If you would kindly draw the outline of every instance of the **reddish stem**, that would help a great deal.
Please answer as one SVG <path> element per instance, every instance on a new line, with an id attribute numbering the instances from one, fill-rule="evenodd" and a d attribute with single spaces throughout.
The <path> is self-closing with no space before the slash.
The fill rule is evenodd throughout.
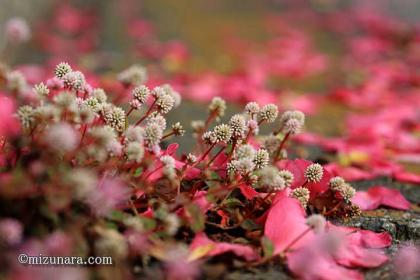
<path id="1" fill-rule="evenodd" d="M 278 149 L 277 150 L 274 158 L 274 162 L 277 162 L 280 155 L 281 151 L 283 148 L 286 142 L 290 135 L 289 131 L 285 136 L 280 144 Z"/>
<path id="2" fill-rule="evenodd" d="M 153 108 L 157 101 L 157 99 L 155 99 L 146 113 L 135 125 L 136 126 L 138 125 L 145 119 L 149 116 L 153 109 Z"/>

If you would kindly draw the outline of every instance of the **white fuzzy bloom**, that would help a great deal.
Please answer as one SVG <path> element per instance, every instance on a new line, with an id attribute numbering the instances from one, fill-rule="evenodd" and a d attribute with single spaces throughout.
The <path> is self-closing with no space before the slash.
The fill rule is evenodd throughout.
<path id="1" fill-rule="evenodd" d="M 172 130 L 173 134 L 177 136 L 182 136 L 184 135 L 186 131 L 185 130 L 181 124 L 182 123 L 178 122 L 176 123 L 171 126 Z"/>
<path id="2" fill-rule="evenodd" d="M 62 77 L 63 82 L 66 87 L 72 90 L 79 91 L 83 90 L 85 88 L 86 82 L 85 78 L 83 73 L 79 71 L 73 71 L 66 74 Z"/>
<path id="3" fill-rule="evenodd" d="M 73 71 L 71 67 L 68 63 L 64 62 L 60 62 L 55 68 L 54 73 L 57 78 L 61 79 L 67 74 Z"/>
<path id="4" fill-rule="evenodd" d="M 89 134 L 94 138 L 98 145 L 103 146 L 101 147 L 106 147 L 112 143 L 114 141 L 116 141 L 117 136 L 115 130 L 109 126 L 98 126 L 91 128 Z"/>
<path id="5" fill-rule="evenodd" d="M 96 88 L 92 90 L 91 96 L 97 99 L 99 103 L 106 103 L 107 99 L 107 95 L 105 91 L 101 88 Z"/>
<path id="6" fill-rule="evenodd" d="M 232 136 L 232 130 L 230 126 L 225 124 L 220 124 L 215 127 L 213 131 L 213 132 L 215 136 L 217 144 L 218 143 L 220 142 L 227 143 L 229 142 Z"/>
<path id="7" fill-rule="evenodd" d="M 239 146 L 235 149 L 235 153 L 234 158 L 237 159 L 248 158 L 253 159 L 255 155 L 256 152 L 252 145 L 248 144 L 244 144 Z"/>
<path id="8" fill-rule="evenodd" d="M 267 166 L 269 162 L 269 154 L 267 150 L 263 149 L 259 149 L 255 154 L 253 161 L 255 165 L 255 169 L 262 169 L 262 168 Z"/>
<path id="9" fill-rule="evenodd" d="M 88 194 L 95 190 L 95 186 L 96 186 L 98 181 L 96 176 L 91 170 L 78 168 L 79 169 L 73 169 L 65 178 L 68 183 L 72 187 L 74 191 L 74 195 L 76 199 L 81 200 L 87 198 Z"/>
<path id="10" fill-rule="evenodd" d="M 234 160 L 229 163 L 230 167 L 228 168 L 231 172 L 233 171 L 237 172 L 242 175 L 248 175 L 255 169 L 255 165 L 253 161 L 249 158 L 241 158 L 243 159 L 235 160 Z"/>
<path id="11" fill-rule="evenodd" d="M 286 170 L 281 170 L 280 169 L 279 174 L 283 179 L 285 183 L 286 187 L 290 187 L 292 184 L 294 180 L 294 176 L 290 171 Z"/>
<path id="12" fill-rule="evenodd" d="M 45 139 L 49 146 L 53 149 L 57 151 L 68 152 L 74 150 L 77 146 L 79 138 L 76 131 L 72 127 L 72 126 L 66 123 L 58 123 L 60 124 L 55 124 L 48 128 L 46 132 Z"/>
<path id="13" fill-rule="evenodd" d="M 299 133 L 301 131 L 303 123 L 296 119 L 294 119 L 292 118 L 285 122 L 284 127 L 286 133 L 295 134 Z"/>
<path id="14" fill-rule="evenodd" d="M 203 132 L 202 139 L 205 142 L 203 143 L 209 144 L 213 144 L 217 142 L 217 139 L 215 133 L 211 131 L 208 131 L 204 133 Z"/>
<path id="15" fill-rule="evenodd" d="M 17 17 L 13 17 L 15 18 L 11 18 L 6 22 L 5 26 L 5 30 L 6 36 L 8 41 L 15 44 L 25 42 L 29 40 L 31 36 L 31 32 L 28 23 L 23 18 Z"/>
<path id="16" fill-rule="evenodd" d="M 258 135 L 259 131 L 259 126 L 257 121 L 252 119 L 247 122 L 248 131 L 252 134 L 254 135 Z"/>
<path id="17" fill-rule="evenodd" d="M 45 84 L 41 82 L 42 83 L 38 83 L 40 84 L 35 85 L 33 89 L 36 94 L 40 97 L 44 97 L 48 96 L 49 92 L 50 92 L 48 88 Z"/>
<path id="18" fill-rule="evenodd" d="M 298 187 L 291 192 L 290 197 L 296 198 L 299 201 L 303 208 L 306 208 L 310 197 L 310 192 L 307 188 L 303 187 Z"/>
<path id="19" fill-rule="evenodd" d="M 300 122 L 302 127 L 305 121 L 305 115 L 303 112 L 296 110 L 292 110 L 290 111 L 285 111 L 282 115 L 280 119 L 280 122 L 283 124 L 292 119 L 294 119 Z"/>
<path id="20" fill-rule="evenodd" d="M 312 164 L 307 167 L 304 173 L 305 178 L 310 182 L 320 182 L 323 176 L 323 168 L 320 164 L 316 163 L 314 164 Z"/>
<path id="21" fill-rule="evenodd" d="M 326 220 L 324 217 L 324 216 L 317 214 L 313 214 L 306 219 L 306 224 L 311 227 L 314 231 L 316 233 L 320 233 L 324 231 L 326 224 Z"/>
<path id="22" fill-rule="evenodd" d="M 249 102 L 245 107 L 245 113 L 252 117 L 257 115 L 258 114 L 260 110 L 260 106 L 255 102 Z"/>
<path id="23" fill-rule="evenodd" d="M 276 105 L 272 104 L 267 104 L 260 110 L 258 116 L 260 121 L 261 120 L 268 122 L 266 123 L 270 123 L 274 122 L 278 115 L 278 109 Z"/>
<path id="24" fill-rule="evenodd" d="M 144 130 L 144 139 L 147 145 L 151 148 L 154 146 L 159 144 L 163 136 L 163 130 L 161 126 L 155 123 L 152 124 L 147 126 L 146 126 Z"/>
<path id="25" fill-rule="evenodd" d="M 12 91 L 15 91 L 20 93 L 24 91 L 28 87 L 26 79 L 22 73 L 18 71 L 13 71 L 8 74 L 7 75 L 7 88 Z"/>
<path id="26" fill-rule="evenodd" d="M 32 127 L 33 124 L 35 120 L 35 112 L 34 108 L 28 105 L 24 105 L 19 108 L 17 112 L 17 115 L 23 127 L 27 129 Z"/>
<path id="27" fill-rule="evenodd" d="M 126 147 L 125 149 L 125 153 L 129 161 L 133 161 L 139 163 L 141 162 L 144 156 L 144 151 L 143 144 L 139 142 L 134 142 L 129 142 Z"/>
<path id="28" fill-rule="evenodd" d="M 134 141 L 142 143 L 144 139 L 143 137 L 144 131 L 145 130 L 141 127 L 137 126 L 129 126 L 124 133 L 124 134 L 126 141 Z"/>
<path id="29" fill-rule="evenodd" d="M 132 65 L 132 66 L 125 70 L 119 73 L 117 77 L 119 81 L 127 85 L 131 85 L 138 86 L 146 82 L 147 78 L 147 73 L 146 68 L 143 67 L 139 65 Z"/>
<path id="30" fill-rule="evenodd" d="M 174 106 L 175 108 L 179 106 L 181 103 L 181 99 L 182 101 L 181 95 L 177 92 L 168 84 L 165 84 L 161 86 L 165 92 L 173 97 L 174 101 Z"/>
<path id="31" fill-rule="evenodd" d="M 101 229 L 100 237 L 95 243 L 95 252 L 97 255 L 110 256 L 117 259 L 123 259 L 127 256 L 128 252 L 128 245 L 124 236 L 117 231 L 113 229 Z"/>
<path id="32" fill-rule="evenodd" d="M 265 187 L 272 190 L 278 191 L 282 190 L 286 187 L 283 178 L 280 176 L 278 171 L 275 167 L 271 166 L 268 166 L 260 170 L 260 172 L 259 183 L 261 187 Z"/>
<path id="33" fill-rule="evenodd" d="M 197 162 L 197 158 L 194 154 L 190 153 L 189 153 L 186 158 L 187 163 L 191 164 L 195 164 L 193 163 Z"/>
<path id="34" fill-rule="evenodd" d="M 123 109 L 122 108 L 111 105 L 107 105 L 102 108 L 102 114 L 106 124 L 111 127 L 115 129 L 117 132 L 121 132 L 125 130 L 126 126 L 126 115 Z"/>
<path id="35" fill-rule="evenodd" d="M 150 94 L 150 92 L 149 88 L 143 85 L 137 87 L 132 90 L 132 94 L 133 100 L 137 100 L 140 104 L 142 104 L 146 102 Z"/>
<path id="36" fill-rule="evenodd" d="M 175 160 L 172 156 L 168 155 L 165 155 L 160 157 L 161 162 L 166 166 L 171 168 L 175 168 Z"/>
<path id="37" fill-rule="evenodd" d="M 229 122 L 229 125 L 232 129 L 232 137 L 235 139 L 241 139 L 245 137 L 245 135 L 247 128 L 245 119 L 242 115 L 238 114 L 232 116 Z"/>
<path id="38" fill-rule="evenodd" d="M 160 89 L 159 90 L 155 88 L 153 91 L 156 98 L 156 105 L 160 113 L 165 114 L 166 114 L 174 107 L 175 103 L 175 101 L 172 95 L 167 94 L 162 88 L 158 87 Z"/>
<path id="39" fill-rule="evenodd" d="M 147 125 L 156 124 L 160 126 L 161 126 L 162 130 L 165 130 L 167 126 L 167 123 L 165 118 L 160 114 L 156 112 L 155 112 L 149 116 L 146 120 L 146 123 Z"/>
<path id="40" fill-rule="evenodd" d="M 226 108 L 226 101 L 219 97 L 214 97 L 208 107 L 209 112 L 213 114 L 218 118 L 221 117 L 225 114 Z"/>

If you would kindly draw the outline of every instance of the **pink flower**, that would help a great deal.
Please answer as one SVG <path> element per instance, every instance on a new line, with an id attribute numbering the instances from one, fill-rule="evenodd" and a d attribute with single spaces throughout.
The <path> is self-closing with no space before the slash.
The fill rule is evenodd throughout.
<path id="1" fill-rule="evenodd" d="M 21 223 L 17 220 L 11 218 L 8 218 L 0 220 L 0 241 L 2 241 L 9 245 L 16 245 L 21 242 L 23 234 L 23 227 Z"/>
<path id="2" fill-rule="evenodd" d="M 24 42 L 29 40 L 31 35 L 30 29 L 27 23 L 23 18 L 16 17 L 9 19 L 6 23 L 5 30 L 8 41 L 12 43 L 19 43 Z"/>
<path id="3" fill-rule="evenodd" d="M 98 216 L 106 216 L 109 212 L 128 199 L 129 194 L 128 189 L 123 183 L 123 182 L 115 178 L 105 177 L 101 181 L 95 190 L 91 191 L 88 196 L 87 201 L 91 208 L 94 213 Z"/>

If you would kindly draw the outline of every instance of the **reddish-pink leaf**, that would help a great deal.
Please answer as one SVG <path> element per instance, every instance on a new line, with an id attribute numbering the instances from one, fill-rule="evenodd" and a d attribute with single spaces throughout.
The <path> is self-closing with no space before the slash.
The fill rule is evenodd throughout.
<path id="1" fill-rule="evenodd" d="M 301 279 L 308 280 L 331 280 L 342 279 L 346 280 L 363 279 L 363 276 L 357 271 L 345 268 L 336 263 L 334 259 L 322 243 L 326 243 L 322 239 L 325 235 L 316 235 L 314 240 L 301 248 L 291 252 L 287 256 L 287 260 L 288 266 L 292 273 Z"/>
<path id="2" fill-rule="evenodd" d="M 352 201 L 356 204 L 363 210 L 371 210 L 375 209 L 381 205 L 387 206 L 393 208 L 403 210 L 407 210 L 410 208 L 410 204 L 402 195 L 398 190 L 388 188 L 384 186 L 376 186 L 371 188 L 366 192 L 360 191 L 356 193 L 356 194 Z"/>
<path id="3" fill-rule="evenodd" d="M 398 171 L 400 172 L 395 172 L 393 175 L 396 180 L 403 182 L 415 184 L 420 184 L 420 175 L 419 175 L 405 171 Z"/>
<path id="4" fill-rule="evenodd" d="M 376 248 L 382 248 L 390 245 L 390 238 L 389 234 L 377 233 L 365 230 L 360 230 L 352 228 L 341 227 L 330 225 L 330 231 L 336 231 L 345 235 L 342 244 L 333 255 L 336 261 L 340 264 L 349 267 L 377 267 L 386 262 L 388 258 L 383 251 Z M 369 237 L 373 239 L 373 241 L 369 241 Z"/>
<path id="5" fill-rule="evenodd" d="M 281 252 L 292 243 L 294 239 L 308 229 L 306 222 L 304 210 L 301 205 L 296 199 L 288 197 L 287 190 L 285 190 L 277 194 L 271 207 L 269 210 L 265 224 L 265 229 L 264 233 L 273 243 L 275 247 L 274 253 L 277 254 Z M 299 248 L 309 240 L 313 238 L 313 232 L 309 232 L 291 247 L 293 249 Z"/>
<path id="6" fill-rule="evenodd" d="M 255 189 L 250 186 L 246 184 L 241 184 L 239 187 L 239 188 L 241 192 L 248 200 L 252 200 L 254 197 L 258 196 L 259 193 L 255 191 Z"/>
<path id="7" fill-rule="evenodd" d="M 223 242 L 215 242 L 211 240 L 207 237 L 205 233 L 201 232 L 202 233 L 197 233 L 193 241 L 190 246 L 190 252 L 198 248 L 207 246 L 212 245 L 212 249 L 208 251 L 205 256 L 210 256 L 208 257 L 219 255 L 224 253 L 231 252 L 235 254 L 236 256 L 241 257 L 248 261 L 253 261 L 259 258 L 254 249 L 249 246 L 239 244 L 235 244 Z"/>
<path id="8" fill-rule="evenodd" d="M 288 170 L 294 174 L 294 180 L 291 186 L 292 189 L 302 186 L 306 180 L 304 176 L 305 169 L 313 162 L 307 160 L 301 159 L 296 159 L 294 160 L 285 160 L 280 162 L 279 166 L 280 168 Z M 322 178 L 320 182 L 314 183 L 308 183 L 304 186 L 310 190 L 310 196 L 312 200 L 318 194 L 323 192 L 328 189 L 328 183 L 332 176 L 330 172 L 324 169 L 324 173 Z"/>

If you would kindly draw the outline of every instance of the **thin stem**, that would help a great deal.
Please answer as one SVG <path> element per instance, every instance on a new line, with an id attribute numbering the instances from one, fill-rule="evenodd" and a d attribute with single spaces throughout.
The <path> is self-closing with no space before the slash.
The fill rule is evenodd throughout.
<path id="1" fill-rule="evenodd" d="M 139 216 L 139 214 L 132 200 L 133 199 L 129 199 L 129 203 L 132 210 L 136 216 Z"/>
<path id="2" fill-rule="evenodd" d="M 163 140 L 175 134 L 175 133 L 176 132 L 172 131 L 168 133 L 162 137 L 162 141 Z"/>
<path id="3" fill-rule="evenodd" d="M 87 128 L 87 124 L 85 124 L 83 128 L 83 130 L 81 138 L 79 145 L 79 147 L 81 147 L 85 136 L 86 134 Z"/>
<path id="4" fill-rule="evenodd" d="M 278 149 L 277 150 L 274 158 L 274 162 L 277 162 L 280 155 L 281 151 L 283 148 L 286 142 L 290 135 L 290 132 L 287 132 L 285 136 L 280 144 Z"/>
<path id="5" fill-rule="evenodd" d="M 282 255 L 283 255 L 289 251 L 287 250 L 291 250 L 289 249 L 294 245 L 309 232 L 312 228 L 310 227 L 305 230 L 289 243 L 289 245 L 283 250 Z"/>
<path id="6" fill-rule="evenodd" d="M 206 165 L 206 167 L 210 166 L 217 157 L 225 150 L 226 146 L 225 146 L 221 148 L 210 160 Z"/>
<path id="7" fill-rule="evenodd" d="M 134 110 L 134 107 L 131 107 L 126 116 L 128 117 Z"/>
<path id="8" fill-rule="evenodd" d="M 157 101 L 157 99 L 155 99 L 144 116 L 135 124 L 135 126 L 139 125 L 141 122 L 149 116 L 153 109 L 153 108 Z"/>
<path id="9" fill-rule="evenodd" d="M 206 158 L 206 157 L 216 145 L 218 143 L 213 143 L 207 150 L 194 165 L 191 166 L 193 167 L 197 166 L 200 162 Z"/>

